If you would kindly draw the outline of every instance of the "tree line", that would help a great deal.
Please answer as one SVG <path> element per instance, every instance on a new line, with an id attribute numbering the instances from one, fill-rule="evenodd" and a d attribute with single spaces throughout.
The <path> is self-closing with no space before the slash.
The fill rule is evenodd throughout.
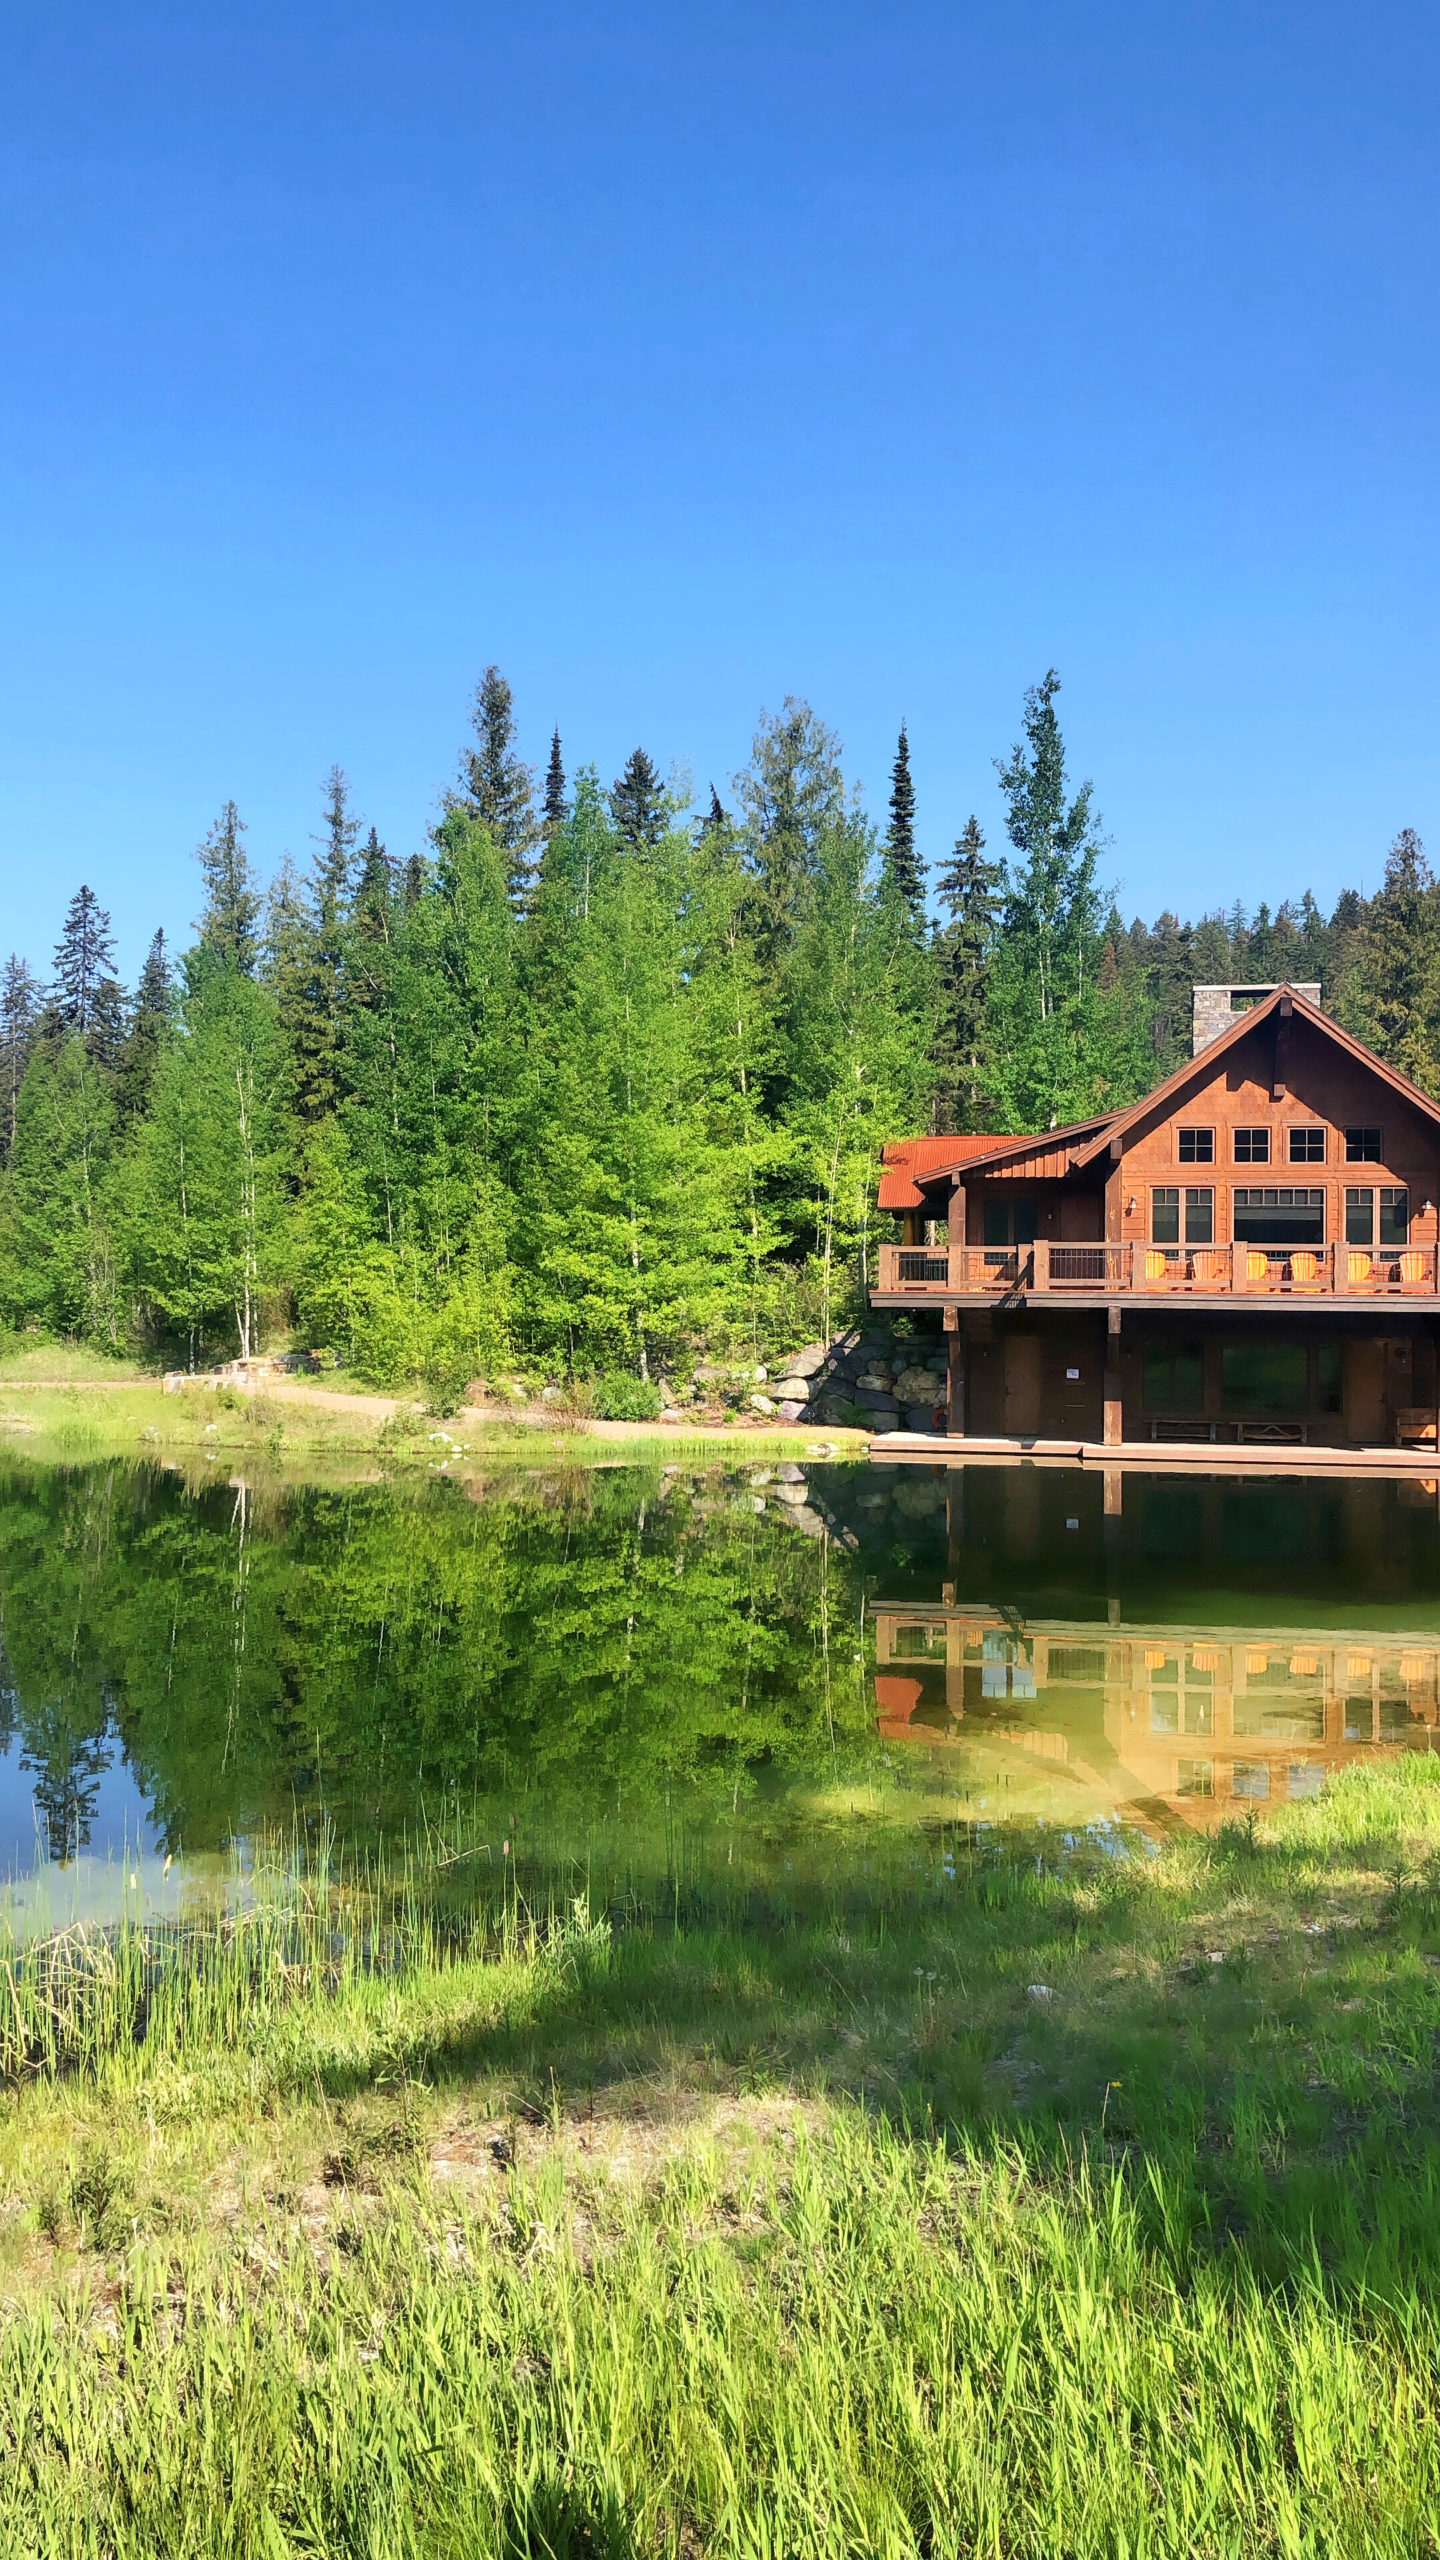
<path id="1" fill-rule="evenodd" d="M 699 1350 L 764 1352 L 828 1331 L 857 1311 L 871 1271 L 880 1147 L 915 1130 L 1046 1128 L 1136 1098 L 1185 1054 L 1196 979 L 1318 978 L 1338 1015 L 1421 1083 L 1440 1084 L 1440 896 L 1414 833 L 1398 836 L 1376 895 L 1345 891 L 1327 918 L 1313 900 L 1125 926 L 1099 875 L 1105 849 L 1090 783 L 1070 782 L 1052 671 L 1024 697 L 1021 739 L 998 765 L 1007 841 L 997 854 L 972 815 L 932 877 L 919 851 L 907 732 L 901 727 L 883 824 L 845 780 L 839 739 L 803 700 L 761 717 L 748 765 L 700 808 L 638 748 L 608 789 L 592 766 L 568 775 L 558 730 L 540 776 L 520 758 L 510 686 L 493 666 L 476 689 L 471 742 L 423 850 L 397 860 L 357 816 L 346 774 L 329 772 L 311 861 L 260 880 L 233 800 L 198 848 L 202 912 L 178 961 L 157 932 L 134 990 L 120 983 L 108 915 L 88 883 L 71 900 L 47 979 L 13 955 L 0 978 L 0 1321 L 192 1363 L 292 1330 L 379 1384 L 453 1386 L 517 1361 L 576 1375 L 617 1367 L 648 1381 Z"/>

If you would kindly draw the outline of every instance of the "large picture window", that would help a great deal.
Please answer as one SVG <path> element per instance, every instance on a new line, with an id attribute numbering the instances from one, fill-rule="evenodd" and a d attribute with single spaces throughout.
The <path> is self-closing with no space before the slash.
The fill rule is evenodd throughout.
<path id="1" fill-rule="evenodd" d="M 1232 1196 L 1233 1240 L 1258 1245 L 1317 1247 L 1324 1244 L 1324 1186 L 1265 1186 L 1236 1186 Z"/>
<path id="2" fill-rule="evenodd" d="M 1223 1342 L 1221 1348 L 1221 1390 L 1223 1410 L 1240 1416 L 1303 1413 L 1309 1406 L 1309 1358 L 1306 1344 L 1297 1342 Z"/>
<path id="3" fill-rule="evenodd" d="M 1201 1346 L 1195 1342 L 1174 1344 L 1165 1341 L 1147 1340 L 1142 1347 L 1142 1394 L 1144 1410 L 1154 1414 L 1200 1415 L 1204 1408 L 1204 1366 Z"/>

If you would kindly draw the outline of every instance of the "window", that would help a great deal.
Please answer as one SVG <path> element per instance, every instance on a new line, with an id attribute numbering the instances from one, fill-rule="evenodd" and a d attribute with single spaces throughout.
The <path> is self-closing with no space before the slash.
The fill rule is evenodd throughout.
<path id="1" fill-rule="evenodd" d="M 1142 1354 L 1142 1395 L 1146 1412 L 1198 1415 L 1204 1410 L 1204 1373 L 1203 1354 L 1199 1343 L 1168 1344 L 1163 1341 L 1146 1340 Z"/>
<path id="2" fill-rule="evenodd" d="M 1381 1188 L 1379 1196 L 1379 1242 L 1381 1246 L 1405 1246 L 1409 1239 L 1409 1219 L 1408 1190 L 1401 1188 Z"/>
<path id="3" fill-rule="evenodd" d="M 1178 1131 L 1178 1161 L 1183 1164 L 1203 1163 L 1208 1164 L 1214 1162 L 1214 1132 L 1212 1128 L 1200 1127 L 1181 1127 Z"/>
<path id="4" fill-rule="evenodd" d="M 1233 1789 L 1236 1797 L 1265 1800 L 1270 1794 L 1270 1771 L 1265 1763 L 1238 1761 L 1233 1766 Z"/>
<path id="5" fill-rule="evenodd" d="M 1293 1163 L 1324 1163 L 1326 1155 L 1326 1134 L 1323 1126 L 1300 1126 L 1289 1129 L 1289 1161 Z"/>
<path id="6" fill-rule="evenodd" d="M 1341 1345 L 1337 1340 L 1316 1345 L 1316 1386 L 1315 1403 L 1317 1411 L 1327 1414 L 1339 1414 L 1343 1408 Z"/>
<path id="7" fill-rule="evenodd" d="M 1237 1186 L 1232 1193 L 1232 1231 L 1235 1242 L 1294 1247 L 1318 1247 L 1324 1244 L 1324 1189 L 1320 1186 L 1266 1186 Z"/>
<path id="8" fill-rule="evenodd" d="M 1208 1187 L 1187 1187 L 1185 1191 L 1185 1242 L 1189 1245 L 1211 1245 L 1214 1236 L 1213 1191 Z"/>
<path id="9" fill-rule="evenodd" d="M 1268 1128 L 1236 1128 L 1233 1133 L 1235 1163 L 1268 1163 L 1270 1159 L 1270 1132 Z"/>
<path id="10" fill-rule="evenodd" d="M 1177 1794 L 1182 1797 L 1210 1797 L 1213 1792 L 1213 1764 L 1210 1760 L 1182 1759 L 1177 1764 Z"/>
<path id="11" fill-rule="evenodd" d="M 1371 1189 L 1348 1186 L 1345 1193 L 1345 1236 L 1348 1246 L 1371 1247 L 1374 1242 L 1374 1194 Z"/>
<path id="12" fill-rule="evenodd" d="M 1036 1213 L 1033 1199 L 1022 1198 L 1015 1202 L 993 1195 L 985 1199 L 983 1207 L 983 1240 L 985 1246 L 1005 1249 L 1022 1248 L 1034 1242 L 1036 1234 Z"/>
<path id="13" fill-rule="evenodd" d="M 1345 1133 L 1345 1159 L 1350 1162 L 1382 1162 L 1382 1131 L 1377 1127 L 1347 1127 Z"/>
<path id="14" fill-rule="evenodd" d="M 1223 1409 L 1228 1413 L 1257 1416 L 1304 1413 L 1309 1407 L 1309 1355 L 1305 1343 L 1242 1341 L 1221 1343 L 1221 1384 Z"/>
<path id="15" fill-rule="evenodd" d="M 1151 1192 L 1151 1242 L 1161 1245 L 1179 1244 L 1179 1189 L 1175 1186 L 1154 1187 Z"/>

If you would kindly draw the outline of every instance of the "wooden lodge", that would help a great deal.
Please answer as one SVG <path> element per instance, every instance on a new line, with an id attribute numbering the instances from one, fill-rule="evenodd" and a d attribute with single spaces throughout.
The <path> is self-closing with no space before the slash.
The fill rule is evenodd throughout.
<path id="1" fill-rule="evenodd" d="M 1315 987 L 1196 988 L 1193 1056 L 1138 1104 L 1081 1123 L 1026 1136 L 929 1137 L 887 1147 L 879 1204 L 900 1214 L 903 1240 L 880 1248 L 875 1307 L 939 1312 L 949 1343 L 949 1437 L 1104 1444 L 1281 1442 L 1340 1448 L 1435 1444 L 1440 1293 L 1440 1106 L 1325 1015 Z"/>

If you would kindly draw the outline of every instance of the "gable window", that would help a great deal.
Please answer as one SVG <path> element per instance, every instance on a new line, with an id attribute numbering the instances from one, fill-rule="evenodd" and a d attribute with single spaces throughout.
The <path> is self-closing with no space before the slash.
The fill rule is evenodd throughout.
<path id="1" fill-rule="evenodd" d="M 1208 1164 L 1214 1161 L 1214 1128 L 1194 1126 L 1178 1128 L 1178 1161 L 1183 1164 Z"/>
<path id="2" fill-rule="evenodd" d="M 1235 1242 L 1291 1247 L 1318 1247 L 1324 1243 L 1324 1213 L 1325 1193 L 1323 1187 L 1279 1186 L 1237 1186 L 1232 1195 L 1232 1231 Z"/>
<path id="3" fill-rule="evenodd" d="M 1238 1127 L 1233 1131 L 1234 1149 L 1234 1160 L 1237 1164 L 1266 1163 L 1270 1162 L 1270 1132 L 1268 1127 Z"/>
<path id="4" fill-rule="evenodd" d="M 1293 1163 L 1324 1163 L 1326 1156 L 1326 1132 L 1322 1125 L 1291 1127 L 1288 1134 L 1289 1161 Z"/>
<path id="5" fill-rule="evenodd" d="M 1376 1127 L 1347 1127 L 1345 1133 L 1345 1146 L 1346 1160 L 1350 1162 L 1382 1162 L 1382 1131 Z"/>

